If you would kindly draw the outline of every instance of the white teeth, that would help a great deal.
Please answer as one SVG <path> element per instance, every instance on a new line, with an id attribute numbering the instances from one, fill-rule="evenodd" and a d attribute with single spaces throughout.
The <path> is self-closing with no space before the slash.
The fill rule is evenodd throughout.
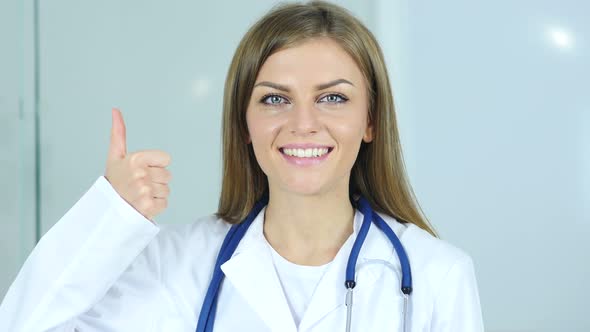
<path id="1" fill-rule="evenodd" d="M 287 155 L 294 156 L 301 158 L 305 158 L 316 157 L 324 155 L 328 152 L 328 148 L 310 148 L 308 149 L 283 149 L 283 153 Z"/>

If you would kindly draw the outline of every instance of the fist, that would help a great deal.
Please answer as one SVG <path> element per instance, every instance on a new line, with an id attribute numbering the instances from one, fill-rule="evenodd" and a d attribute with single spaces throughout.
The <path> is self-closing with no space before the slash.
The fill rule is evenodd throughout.
<path id="1" fill-rule="evenodd" d="M 167 198 L 170 192 L 168 184 L 171 179 L 171 174 L 166 168 L 170 162 L 170 156 L 165 152 L 157 150 L 145 150 L 127 154 L 126 147 L 126 129 L 121 112 L 115 107 L 112 111 L 112 123 L 110 143 L 107 159 L 105 177 L 120 196 L 146 218 L 150 220 L 163 211 L 167 206 Z"/>

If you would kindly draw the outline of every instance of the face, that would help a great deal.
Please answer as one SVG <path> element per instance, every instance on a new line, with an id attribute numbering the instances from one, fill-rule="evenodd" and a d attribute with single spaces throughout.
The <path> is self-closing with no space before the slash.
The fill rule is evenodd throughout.
<path id="1" fill-rule="evenodd" d="M 368 122 L 368 102 L 367 89 L 362 73 L 352 58 L 333 40 L 325 38 L 311 40 L 290 48 L 278 51 L 269 57 L 259 71 L 246 114 L 249 135 L 258 163 L 268 178 L 271 193 L 277 190 L 304 195 L 317 195 L 339 188 L 347 193 L 351 169 L 356 159 L 362 141 L 368 142 L 372 141 L 372 128 Z"/>

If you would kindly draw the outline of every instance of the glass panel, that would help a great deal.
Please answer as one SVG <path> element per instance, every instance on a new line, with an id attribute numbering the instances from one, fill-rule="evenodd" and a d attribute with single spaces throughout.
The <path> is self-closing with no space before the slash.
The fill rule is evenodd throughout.
<path id="1" fill-rule="evenodd" d="M 0 157 L 0 181 L 2 190 L 0 190 L 0 299 L 4 297 L 6 291 L 35 243 L 35 182 L 34 131 L 33 58 L 33 9 L 30 3 L 25 4 L 16 0 L 0 1 Z"/>
<path id="2" fill-rule="evenodd" d="M 181 6 L 166 2 L 134 2 L 106 1 L 92 2 L 66 1 L 41 3 L 42 43 L 41 81 L 42 89 L 41 129 L 42 141 L 42 227 L 44 233 L 62 216 L 104 170 L 111 126 L 111 107 L 116 106 L 121 109 L 127 128 L 127 152 L 156 148 L 168 152 L 173 159 L 169 168 L 174 176 L 168 208 L 156 218 L 160 223 L 185 223 L 216 210 L 220 191 L 221 147 L 220 139 L 223 85 L 231 58 L 239 40 L 254 21 L 279 1 L 252 1 L 183 2 Z M 340 2 L 369 23 L 372 10 L 371 4 L 349 0 Z M 217 13 L 223 13 L 222 20 Z"/>
<path id="3" fill-rule="evenodd" d="M 444 239 L 465 250 L 473 257 L 478 278 L 487 331 L 587 331 L 590 326 L 590 317 L 586 312 L 590 273 L 589 257 L 590 211 L 590 107 L 588 93 L 590 82 L 588 1 L 435 1 L 381 0 L 378 9 L 379 34 L 393 66 L 392 77 L 400 118 L 405 150 L 415 191 L 425 211 Z"/>

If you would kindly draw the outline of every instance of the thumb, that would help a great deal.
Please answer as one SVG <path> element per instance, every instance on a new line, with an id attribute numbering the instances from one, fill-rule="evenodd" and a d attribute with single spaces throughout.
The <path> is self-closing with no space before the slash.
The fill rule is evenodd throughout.
<path id="1" fill-rule="evenodd" d="M 109 158 L 117 159 L 121 159 L 125 157 L 126 153 L 126 130 L 122 115 L 119 109 L 113 107 L 112 112 L 112 123 L 110 144 L 109 151 Z"/>

